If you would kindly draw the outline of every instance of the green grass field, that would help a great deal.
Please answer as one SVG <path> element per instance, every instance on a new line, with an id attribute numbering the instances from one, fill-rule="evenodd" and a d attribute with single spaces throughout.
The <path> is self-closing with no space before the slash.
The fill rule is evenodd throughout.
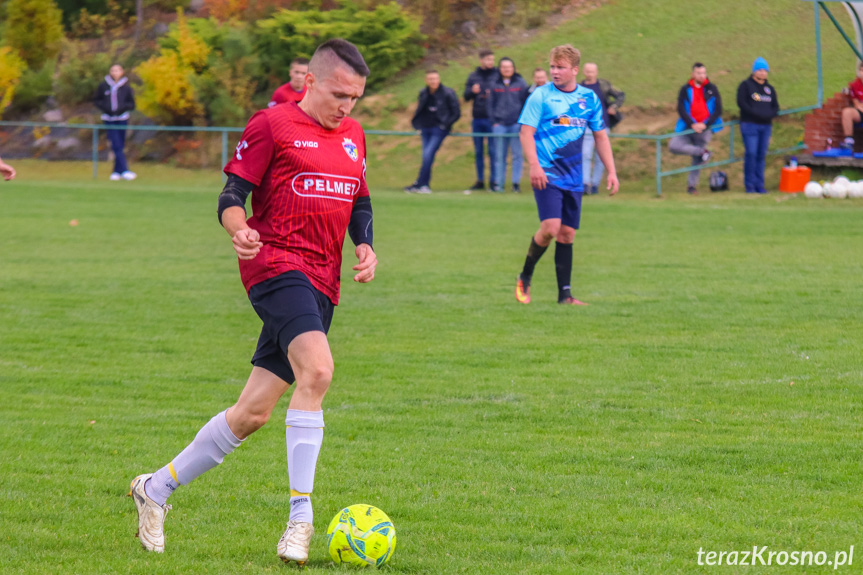
<path id="1" fill-rule="evenodd" d="M 365 501 L 388 511 L 398 530 L 398 547 L 387 572 L 435 574 L 707 573 L 718 569 L 697 566 L 697 550 L 732 551 L 767 545 L 773 551 L 858 551 L 853 565 L 839 572 L 859 572 L 863 541 L 860 517 L 863 325 L 860 297 L 863 203 L 738 194 L 656 200 L 631 197 L 586 199 L 582 231 L 576 241 L 575 294 L 592 305 L 576 309 L 557 306 L 552 251 L 538 265 L 531 306 L 516 305 L 511 291 L 536 222 L 532 197 L 447 194 L 418 197 L 387 189 L 374 189 L 378 277 L 371 285 L 346 284 L 330 335 L 337 371 L 325 404 L 327 429 L 314 493 L 316 531 L 308 573 L 342 572 L 326 557 L 324 532 L 339 507 Z M 134 538 L 136 515 L 126 494 L 131 477 L 167 463 L 213 414 L 233 403 L 244 383 L 260 325 L 239 282 L 229 240 L 215 220 L 216 174 L 150 168 L 134 183 L 92 183 L 61 166 L 23 162 L 19 181 L 0 185 L 4 208 L 0 216 L 0 454 L 0 570 L 4 573 L 276 573 L 284 570 L 274 551 L 288 514 L 282 400 L 270 422 L 216 469 L 172 496 L 165 555 L 146 554 Z M 721 573 L 816 573 L 832 567 L 721 567 Z"/>

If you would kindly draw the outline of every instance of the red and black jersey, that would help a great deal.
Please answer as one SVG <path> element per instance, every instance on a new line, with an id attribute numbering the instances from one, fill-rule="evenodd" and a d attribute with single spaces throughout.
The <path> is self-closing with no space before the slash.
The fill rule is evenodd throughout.
<path id="1" fill-rule="evenodd" d="M 338 305 L 343 242 L 355 200 L 369 194 L 365 178 L 366 150 L 364 133 L 359 123 L 347 117 L 336 130 L 327 130 L 292 102 L 257 112 L 250 120 L 232 158 L 224 168 L 225 173 L 231 173 L 256 185 L 252 193 L 252 215 L 247 224 L 260 233 L 263 247 L 253 260 L 239 260 L 241 278 L 247 291 L 255 284 L 291 270 L 303 271 L 317 289 Z"/>
<path id="2" fill-rule="evenodd" d="M 268 106 L 271 107 L 281 103 L 300 102 L 306 94 L 306 89 L 305 85 L 299 93 L 292 87 L 290 83 L 286 83 L 275 90 L 270 102 Z"/>

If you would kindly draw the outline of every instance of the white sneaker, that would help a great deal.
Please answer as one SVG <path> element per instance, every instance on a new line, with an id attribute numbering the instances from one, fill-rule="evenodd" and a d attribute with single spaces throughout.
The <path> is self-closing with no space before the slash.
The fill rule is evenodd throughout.
<path id="1" fill-rule="evenodd" d="M 132 481 L 129 494 L 133 498 L 138 514 L 138 529 L 136 534 L 145 550 L 160 553 L 164 552 L 165 543 L 163 527 L 166 516 L 172 505 L 161 506 L 146 495 L 144 485 L 152 476 L 152 474 L 144 474 L 137 477 Z"/>
<path id="2" fill-rule="evenodd" d="M 417 189 L 416 193 L 421 194 L 430 194 L 433 192 L 432 191 L 429 186 L 422 186 Z"/>
<path id="3" fill-rule="evenodd" d="M 122 175 L 119 173 L 115 172 L 110 175 L 109 179 L 112 181 L 119 181 L 122 179 Z"/>
<path id="4" fill-rule="evenodd" d="M 287 563 L 291 561 L 296 561 L 299 565 L 303 565 L 308 561 L 309 549 L 311 540 L 314 533 L 314 529 L 311 523 L 292 520 L 287 523 L 287 528 L 277 545 L 277 553 L 283 562 Z"/>
<path id="5" fill-rule="evenodd" d="M 137 174 L 128 170 L 122 173 L 122 178 L 128 181 L 131 181 L 137 178 Z"/>

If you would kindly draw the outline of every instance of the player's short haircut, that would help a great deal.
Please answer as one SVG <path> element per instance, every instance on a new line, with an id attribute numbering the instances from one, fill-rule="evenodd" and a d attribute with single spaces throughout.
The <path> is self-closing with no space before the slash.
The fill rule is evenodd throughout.
<path id="1" fill-rule="evenodd" d="M 562 60 L 570 63 L 571 67 L 577 67 L 580 63 L 580 51 L 569 44 L 557 46 L 550 51 L 550 61 L 554 62 Z"/>
<path id="2" fill-rule="evenodd" d="M 429 70 L 428 68 L 425 72 L 426 75 L 433 74 L 439 74 L 438 70 L 431 68 Z"/>
<path id="3" fill-rule="evenodd" d="M 309 59 L 302 57 L 297 57 L 292 60 L 290 64 L 292 66 L 296 65 L 299 66 L 308 66 L 309 64 Z"/>
<path id="4" fill-rule="evenodd" d="M 369 77 L 370 71 L 361 54 L 355 45 L 341 38 L 336 38 L 327 41 L 318 46 L 309 63 L 309 71 L 319 76 L 327 75 L 339 62 L 347 66 L 357 74 L 363 77 Z"/>
<path id="5" fill-rule="evenodd" d="M 542 72 L 546 72 L 546 70 L 545 69 L 541 67 L 538 67 L 533 70 L 534 73 L 542 71 Z"/>
<path id="6" fill-rule="evenodd" d="M 703 63 L 699 62 L 695 62 L 692 67 L 692 70 L 694 70 L 698 68 L 702 68 L 706 66 Z"/>
<path id="7" fill-rule="evenodd" d="M 515 64 L 513 60 L 511 58 L 507 57 L 503 57 L 499 60 L 498 65 L 499 66 L 505 61 L 507 61 L 513 64 L 514 69 L 515 68 Z"/>
<path id="8" fill-rule="evenodd" d="M 494 54 L 492 50 L 485 48 L 487 49 L 481 49 L 479 52 L 479 58 L 482 58 L 481 59 Z"/>

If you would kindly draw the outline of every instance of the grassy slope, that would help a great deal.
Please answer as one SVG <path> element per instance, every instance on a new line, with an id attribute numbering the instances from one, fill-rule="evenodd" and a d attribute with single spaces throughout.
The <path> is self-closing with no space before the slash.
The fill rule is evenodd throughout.
<path id="1" fill-rule="evenodd" d="M 317 531 L 309 573 L 341 572 L 323 558 L 325 524 L 340 506 L 357 502 L 376 503 L 391 514 L 399 530 L 399 547 L 390 571 L 397 573 L 694 573 L 697 549 L 728 550 L 767 544 L 773 550 L 839 551 L 859 542 L 861 407 L 863 317 L 855 299 L 860 292 L 860 202 L 730 196 L 656 200 L 590 200 L 576 251 L 576 293 L 592 306 L 561 310 L 555 303 L 551 253 L 538 266 L 532 306 L 516 306 L 510 291 L 536 217 L 531 198 L 446 195 L 417 197 L 375 189 L 376 245 L 381 261 L 378 280 L 366 287 L 347 283 L 331 336 L 338 374 L 327 400 L 327 435 L 315 492 Z M 0 216 L 0 388 L 0 451 L 5 455 L 0 494 L 0 562 L 9 573 L 281 573 L 274 549 L 286 517 L 282 403 L 270 423 L 218 469 L 172 497 L 167 555 L 146 555 L 136 546 L 132 502 L 123 496 L 131 476 L 160 465 L 184 446 L 208 417 L 234 400 L 244 380 L 259 324 L 243 295 L 227 239 L 214 220 L 215 175 L 161 169 L 132 184 L 89 183 L 79 166 L 50 166 L 54 182 L 35 181 L 42 164 L 24 162 L 21 181 L 2 185 L 4 209 Z M 729 573 L 809 573 L 798 568 L 761 570 L 723 568 Z"/>
<path id="2" fill-rule="evenodd" d="M 688 79 L 690 65 L 696 60 L 705 61 L 712 78 L 723 92 L 728 116 L 737 116 L 735 97 L 737 85 L 749 72 L 753 58 L 759 55 L 766 57 L 771 64 L 771 81 L 776 87 L 784 109 L 816 103 L 816 74 L 813 9 L 811 3 L 794 0 L 755 2 L 747 0 L 701 0 L 693 10 L 693 3 L 664 0 L 612 0 L 580 17 L 561 23 L 556 29 L 539 33 L 524 42 L 514 37 L 511 46 L 497 48 L 497 56 L 512 56 L 522 72 L 528 74 L 535 66 L 546 66 L 549 47 L 569 41 L 581 50 L 585 61 L 597 61 L 602 74 L 627 93 L 627 105 L 648 110 L 673 106 L 679 86 Z M 357 114 L 369 126 L 390 129 L 410 129 L 407 107 L 415 102 L 417 92 L 423 85 L 423 70 L 419 68 L 387 87 L 386 92 L 360 103 Z M 385 172 L 371 175 L 379 186 L 394 188 L 405 186 L 415 178 L 419 163 L 419 140 L 411 138 L 371 138 L 370 164 L 386 165 Z M 437 159 L 432 188 L 442 191 L 460 191 L 473 182 L 473 148 L 469 140 L 452 138 L 446 142 Z M 854 74 L 854 55 L 826 17 L 822 13 L 822 35 L 825 93 L 829 96 L 847 84 Z M 654 193 L 653 173 L 654 151 L 653 146 L 617 140 L 619 170 L 626 183 L 624 193 Z M 474 56 L 440 66 L 443 82 L 461 94 L 467 74 L 476 66 Z M 802 140 L 802 115 L 777 129 L 775 143 L 784 147 Z M 776 188 L 781 158 L 769 160 L 768 183 Z M 742 185 L 742 168 L 740 164 L 726 168 L 737 188 Z M 849 20 L 844 10 L 831 3 L 831 10 L 849 32 Z M 470 131 L 470 112 L 467 106 L 455 130 Z M 684 189 L 682 176 L 666 180 L 667 191 Z M 687 160 L 666 156 L 666 168 L 684 165 Z M 728 147 L 726 130 L 715 145 L 724 155 Z M 618 131 L 624 133 L 630 130 L 625 121 Z"/>
<path id="3" fill-rule="evenodd" d="M 753 59 L 760 54 L 771 64 L 771 81 L 777 88 L 784 108 L 814 104 L 816 99 L 816 74 L 813 7 L 811 3 L 798 0 L 776 0 L 769 2 L 752 2 L 748 0 L 700 0 L 696 2 L 677 2 L 669 0 L 608 0 L 600 7 L 521 42 L 517 37 L 506 47 L 495 46 L 497 56 L 511 56 L 521 72 L 529 76 L 534 66 L 547 66 L 548 50 L 556 44 L 571 43 L 582 51 L 583 61 L 597 61 L 602 74 L 626 92 L 628 105 L 647 108 L 674 102 L 680 85 L 687 80 L 692 63 L 698 59 L 705 63 L 712 78 L 723 91 L 733 107 L 736 87 L 749 73 Z M 845 86 L 854 76 L 854 54 L 822 12 L 822 40 L 825 92 L 829 95 Z M 412 103 L 423 82 L 423 71 L 419 69 L 386 88 L 402 106 Z M 440 67 L 443 83 L 462 91 L 467 74 L 476 66 L 476 57 L 469 57 Z M 850 21 L 843 9 L 831 3 L 830 9 L 850 34 Z"/>

